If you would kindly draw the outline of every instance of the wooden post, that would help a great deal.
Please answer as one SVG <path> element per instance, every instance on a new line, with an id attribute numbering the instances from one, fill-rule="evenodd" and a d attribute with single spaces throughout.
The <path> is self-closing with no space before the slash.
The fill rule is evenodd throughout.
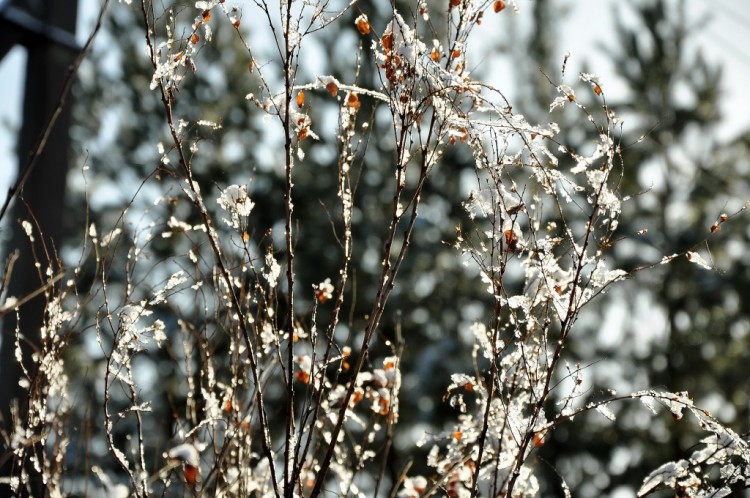
<path id="1" fill-rule="evenodd" d="M 70 44 L 76 29 L 77 0 L 56 1 L 52 0 L 22 1 L 0 2 L 0 20 L 12 26 L 0 39 L 0 56 L 5 54 L 13 42 L 23 44 L 27 50 L 27 60 L 22 127 L 18 143 L 19 163 L 24 164 L 35 146 L 47 121 L 57 105 L 67 72 L 78 52 Z M 61 246 L 65 186 L 69 155 L 70 99 L 49 136 L 46 146 L 14 204 L 8 226 L 13 232 L 8 252 L 18 248 L 20 255 L 13 272 L 8 295 L 20 297 L 30 293 L 43 285 L 40 275 L 50 264 L 57 270 L 56 253 Z M 10 312 L 3 319 L 0 353 L 0 427 L 7 435 L 13 432 L 10 407 L 16 404 L 22 417 L 28 412 L 28 390 L 18 383 L 26 377 L 15 357 L 15 332 L 17 324 L 15 313 Z M 40 328 L 44 322 L 45 298 L 41 295 L 20 307 L 18 324 L 21 334 L 27 341 L 22 344 L 23 363 L 33 382 L 36 371 L 32 356 L 40 344 Z M 26 487 L 21 496 L 43 497 L 47 494 L 40 474 L 27 458 L 22 463 L 15 460 L 0 437 L 0 477 L 20 476 L 23 468 L 30 478 L 23 480 Z M 41 234 L 36 232 L 33 252 L 29 240 L 20 224 L 20 220 L 28 220 L 41 228 Z M 42 445 L 34 444 L 27 448 L 37 454 L 45 450 Z M 0 496 L 11 496 L 10 488 L 0 485 Z M 35 252 L 42 268 L 35 267 Z"/>

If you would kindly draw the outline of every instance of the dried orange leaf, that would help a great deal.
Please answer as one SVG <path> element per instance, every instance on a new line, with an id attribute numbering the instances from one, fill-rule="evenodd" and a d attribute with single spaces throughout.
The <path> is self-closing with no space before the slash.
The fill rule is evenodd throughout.
<path id="1" fill-rule="evenodd" d="M 193 45 L 197 44 L 199 41 L 199 36 L 197 33 L 193 33 L 190 40 Z"/>
<path id="2" fill-rule="evenodd" d="M 305 96 L 303 91 L 299 91 L 296 97 L 296 103 L 298 108 L 299 108 L 303 107 L 305 99 Z"/>
<path id="3" fill-rule="evenodd" d="M 598 85 L 597 84 L 594 88 L 594 91 L 596 95 L 600 95 L 602 94 L 602 90 L 600 86 Z"/>
<path id="4" fill-rule="evenodd" d="M 452 52 L 452 58 L 455 59 L 461 56 L 461 50 L 460 50 L 457 49 Z"/>
<path id="5" fill-rule="evenodd" d="M 380 407 L 379 414 L 384 416 L 388 414 L 390 410 L 389 406 L 390 404 L 389 400 L 384 398 L 382 398 L 378 401 L 380 401 Z"/>
<path id="6" fill-rule="evenodd" d="M 360 34 L 365 35 L 369 34 L 371 30 L 371 27 L 369 23 L 366 15 L 362 14 L 354 21 Z"/>
<path id="7" fill-rule="evenodd" d="M 388 34 L 384 34 L 381 38 L 381 43 L 383 47 L 387 54 L 388 53 L 392 50 L 393 46 L 393 37 L 392 33 L 386 33 Z"/>
<path id="8" fill-rule="evenodd" d="M 332 81 L 328 83 L 327 83 L 325 88 L 333 98 L 337 95 L 339 89 L 336 83 Z"/>
<path id="9" fill-rule="evenodd" d="M 240 19 L 236 19 L 232 24 L 235 29 L 238 29 L 240 27 L 240 23 L 241 23 Z"/>
<path id="10" fill-rule="evenodd" d="M 185 480 L 191 488 L 195 488 L 197 484 L 198 469 L 195 465 L 185 464 L 184 469 L 184 474 Z"/>
<path id="11" fill-rule="evenodd" d="M 298 133 L 298 140 L 301 141 L 302 141 L 307 137 L 308 133 L 308 128 L 306 127 L 304 128 L 302 128 Z"/>
<path id="12" fill-rule="evenodd" d="M 436 48 L 434 49 L 433 49 L 430 55 L 430 58 L 435 62 L 439 62 L 440 58 L 440 54 L 438 50 Z"/>
<path id="13" fill-rule="evenodd" d="M 500 0 L 496 1 L 495 1 L 493 5 L 493 9 L 495 13 L 499 13 L 500 12 L 506 8 L 506 5 L 504 1 Z"/>
<path id="14" fill-rule="evenodd" d="M 514 231 L 510 229 L 503 231 L 504 235 L 508 253 L 509 252 L 516 252 L 518 249 L 518 239 Z"/>
<path id="15" fill-rule="evenodd" d="M 315 296 L 317 300 L 320 304 L 324 304 L 329 299 L 328 295 L 324 290 L 318 289 L 315 292 Z"/>
<path id="16" fill-rule="evenodd" d="M 202 17 L 204 22 L 209 22 L 211 18 L 211 14 L 210 10 L 205 10 L 204 12 L 203 10 Z"/>
<path id="17" fill-rule="evenodd" d="M 347 106 L 355 109 L 359 109 L 361 104 L 358 98 L 357 94 L 352 92 L 348 95 L 347 102 Z"/>

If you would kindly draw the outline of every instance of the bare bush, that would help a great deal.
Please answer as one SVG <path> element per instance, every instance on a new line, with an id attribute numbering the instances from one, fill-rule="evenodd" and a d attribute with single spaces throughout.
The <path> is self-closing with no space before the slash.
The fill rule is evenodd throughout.
<path id="1" fill-rule="evenodd" d="M 113 466 L 95 465 L 91 471 L 107 495 L 282 496 L 537 496 L 541 488 L 535 474 L 535 455 L 551 431 L 573 417 L 594 410 L 616 424 L 616 403 L 639 398 L 654 414 L 660 405 L 679 420 L 687 413 L 708 435 L 691 457 L 664 465 L 645 478 L 640 497 L 667 486 L 687 496 L 725 496 L 746 485 L 748 442 L 695 406 L 687 394 L 645 390 L 626 395 L 611 392 L 592 399 L 583 387 L 584 366 L 566 361 L 566 344 L 585 305 L 630 275 L 609 259 L 607 249 L 623 237 L 638 237 L 617 231 L 622 202 L 620 120 L 607 103 L 598 77 L 584 73 L 573 86 L 559 84 L 549 112 L 572 112 L 599 137 L 585 152 L 567 149 L 556 124 L 535 125 L 516 113 L 501 92 L 471 77 L 467 50 L 475 26 L 516 9 L 514 2 L 451 0 L 440 31 L 432 25 L 433 4 L 417 2 L 410 13 L 393 10 L 387 25 L 374 26 L 363 11 L 353 21 L 365 47 L 357 60 L 375 63 L 378 83 L 359 82 L 355 66 L 348 81 L 327 74 L 303 81 L 299 74 L 305 40 L 352 16 L 359 4 L 328 1 L 235 4 L 222 0 L 200 1 L 189 7 L 169 7 L 143 0 L 140 7 L 153 74 L 150 89 L 160 97 L 168 138 L 153 144 L 159 153 L 158 188 L 150 209 L 133 213 L 133 203 L 112 227 L 87 227 L 82 261 L 93 260 L 95 278 L 84 292 L 75 280 L 85 262 L 62 279 L 55 265 L 40 260 L 48 305 L 41 349 L 35 358 L 39 372 L 29 383 L 30 416 L 5 435 L 9 450 L 3 458 L 32 462 L 42 470 L 51 495 L 63 495 L 74 486 L 66 478 L 66 414 L 72 409 L 63 355 L 71 333 L 96 339 L 103 361 L 94 383 L 101 392 L 105 445 Z M 474 371 L 452 374 L 444 398 L 458 413 L 442 432 L 425 435 L 420 444 L 429 446 L 429 475 L 411 475 L 407 465 L 395 476 L 385 471 L 399 414 L 403 349 L 410 338 L 385 341 L 378 333 L 393 290 L 404 284 L 398 276 L 418 227 L 420 201 L 432 174 L 448 174 L 443 159 L 449 148 L 466 148 L 474 159 L 474 184 L 460 200 L 466 214 L 450 243 L 467 271 L 487 290 L 486 315 L 472 326 Z M 275 164 L 283 179 L 283 208 L 276 231 L 257 231 L 252 168 L 235 172 L 245 182 L 200 182 L 193 168 L 212 132 L 225 124 L 189 115 L 180 105 L 180 89 L 201 67 L 201 51 L 216 29 L 232 29 L 257 89 L 245 96 L 279 143 Z M 351 266 L 365 251 L 353 237 L 359 177 L 370 140 L 391 140 L 393 154 L 379 159 L 391 165 L 390 209 L 383 235 L 376 289 L 369 295 L 356 295 Z M 312 213 L 295 210 L 299 168 L 305 168 L 309 144 L 335 129 L 336 176 L 331 178 L 331 197 L 322 201 L 330 219 L 330 248 L 308 246 L 299 234 Z M 163 353 L 173 365 L 170 379 L 186 403 L 171 408 L 172 420 L 157 420 L 145 383 L 159 382 L 139 374 L 139 358 Z M 299 252 L 333 251 L 339 261 L 337 274 L 321 274 L 311 289 L 296 278 Z M 338 121 L 313 119 L 312 100 L 335 105 Z M 352 300 L 366 301 L 371 309 L 359 323 L 346 315 Z M 654 264 L 682 257 L 711 268 L 693 246 Z M 376 113 L 390 117 L 390 135 L 372 136 Z M 9 482 L 17 493 L 24 488 L 24 464 Z M 152 180 L 145 180 L 137 195 L 150 199 Z M 95 317 L 89 330 L 77 330 L 85 313 Z M 10 312 L 22 303 L 8 298 L 1 311 Z M 184 206 L 184 220 L 172 215 L 174 205 Z M 122 274 L 122 285 L 108 285 L 114 273 Z M 371 352 L 376 342 L 387 354 L 376 357 Z M 41 440 L 45 452 L 31 452 Z M 721 214 L 716 227 L 732 217 Z"/>

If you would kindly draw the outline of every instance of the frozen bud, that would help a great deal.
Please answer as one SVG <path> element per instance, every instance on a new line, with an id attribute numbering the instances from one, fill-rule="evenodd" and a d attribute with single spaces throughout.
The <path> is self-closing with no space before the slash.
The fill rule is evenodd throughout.
<path id="1" fill-rule="evenodd" d="M 249 198 L 246 186 L 230 185 L 223 191 L 218 199 L 219 205 L 228 212 L 240 216 L 248 216 L 255 205 Z"/>
<path id="2" fill-rule="evenodd" d="M 326 278 L 323 282 L 313 286 L 316 299 L 321 304 L 325 303 L 325 302 L 333 297 L 334 286 L 332 284 L 330 278 Z"/>
<path id="3" fill-rule="evenodd" d="M 193 445 L 188 443 L 184 443 L 169 450 L 168 454 L 169 460 L 174 460 L 197 467 L 199 464 L 199 453 L 197 448 Z"/>

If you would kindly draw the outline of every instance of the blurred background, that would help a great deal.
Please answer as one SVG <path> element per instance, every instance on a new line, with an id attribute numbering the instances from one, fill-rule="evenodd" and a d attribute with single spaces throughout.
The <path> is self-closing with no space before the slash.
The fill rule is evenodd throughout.
<path id="1" fill-rule="evenodd" d="M 547 80 L 577 86 L 579 71 L 598 74 L 608 104 L 622 116 L 623 173 L 622 196 L 628 196 L 619 225 L 623 240 L 606 249 L 616 266 L 635 273 L 587 308 L 572 339 L 568 360 L 584 365 L 587 394 L 594 397 L 611 388 L 620 393 L 649 388 L 691 392 L 696 402 L 740 433 L 750 431 L 750 336 L 750 256 L 746 215 L 731 219 L 705 244 L 698 245 L 721 214 L 739 212 L 750 198 L 750 14 L 728 0 L 707 3 L 694 0 L 607 1 L 585 2 L 536 0 L 518 2 L 520 13 L 487 14 L 469 50 L 472 76 L 501 90 L 515 109 L 531 122 L 559 122 L 564 143 L 573 150 L 585 148 L 592 138 L 580 112 L 548 113 L 556 88 Z M 73 90 L 69 134 L 71 141 L 64 206 L 48 206 L 63 213 L 60 255 L 74 262 L 79 255 L 83 228 L 91 221 L 102 227 L 114 227 L 127 203 L 150 210 L 149 219 L 191 219 L 186 203 L 148 209 L 164 189 L 156 143 L 168 139 L 156 93 L 148 91 L 152 73 L 137 5 L 113 4 Z M 392 466 L 401 469 L 414 442 L 426 431 L 437 433 L 456 416 L 441 400 L 451 372 L 472 372 L 470 324 L 481 318 L 488 301 L 482 284 L 462 267 L 454 250 L 445 244 L 465 217 L 461 205 L 474 164 L 469 149 L 453 148 L 430 180 L 411 253 L 383 323 L 382 338 L 394 339 L 397 326 L 409 340 L 403 358 L 402 417 Z M 224 124 L 203 141 L 193 169 L 206 185 L 251 182 L 257 235 L 280 226 L 282 176 L 275 163 L 277 141 L 244 97 L 258 85 L 247 72 L 247 54 L 229 27 L 216 24 L 214 41 L 201 49 L 199 70 L 179 93 L 179 106 L 189 119 L 207 118 Z M 563 475 L 577 497 L 631 496 L 651 470 L 668 460 L 684 457 L 701 436 L 668 416 L 653 418 L 640 406 L 618 405 L 616 426 L 594 412 L 555 430 L 538 453 L 538 474 L 544 478 L 544 496 L 562 496 L 558 475 Z M 336 158 L 330 153 L 336 130 L 332 125 L 308 151 L 307 164 L 297 171 L 297 211 L 320 214 L 301 226 L 300 238 L 311 251 L 299 251 L 298 274 L 303 290 L 336 272 L 338 259 L 331 247 L 329 220 L 319 204 L 335 195 Z M 364 251 L 356 264 L 357 294 L 365 297 L 373 286 L 390 199 L 381 194 L 392 177 L 386 157 L 392 150 L 386 119 L 373 120 L 383 138 L 370 144 L 357 193 L 360 208 L 355 212 L 355 244 Z M 100 417 L 96 374 L 103 358 L 90 329 L 81 327 L 67 363 L 83 409 L 79 416 L 81 438 L 72 444 L 71 455 L 86 452 L 114 469 L 94 422 Z M 17 169 L 16 142 L 22 119 L 26 50 L 18 46 L 7 53 L 0 66 L 0 87 L 5 103 L 0 112 L 0 192 L 5 192 Z M 185 398 L 171 359 L 166 352 L 139 359 L 145 396 L 162 415 L 151 442 L 156 456 L 167 447 Z M 360 12 L 354 8 L 343 21 L 311 39 L 298 79 L 305 82 L 327 73 L 350 82 L 358 36 L 353 20 Z M 659 262 L 662 256 L 691 249 L 704 253 L 716 270 L 706 271 L 682 259 L 641 272 L 639 268 Z M 80 0 L 77 20 L 76 43 L 85 42 L 100 8 L 95 0 Z M 389 22 L 391 9 L 374 0 L 357 3 L 377 30 Z M 151 250 L 164 258 L 190 249 L 189 241 L 168 239 L 155 242 Z M 366 46 L 358 82 L 378 84 Z M 317 123 L 336 115 L 323 98 L 311 101 Z M 240 28 L 262 54 L 271 48 L 254 37 L 249 15 Z M 370 304 L 353 302 L 351 328 L 356 329 Z M 115 267 L 109 275 L 112 290 L 127 280 Z M 0 236 L 7 245 L 13 231 L 7 216 Z M 400 12 L 413 12 L 410 2 L 395 2 Z M 193 9 L 194 2 L 175 1 L 176 9 Z M 414 472 L 426 470 L 416 454 Z M 134 235 L 138 226 L 126 224 L 124 230 Z M 432 20 L 440 26 L 437 8 Z"/>

